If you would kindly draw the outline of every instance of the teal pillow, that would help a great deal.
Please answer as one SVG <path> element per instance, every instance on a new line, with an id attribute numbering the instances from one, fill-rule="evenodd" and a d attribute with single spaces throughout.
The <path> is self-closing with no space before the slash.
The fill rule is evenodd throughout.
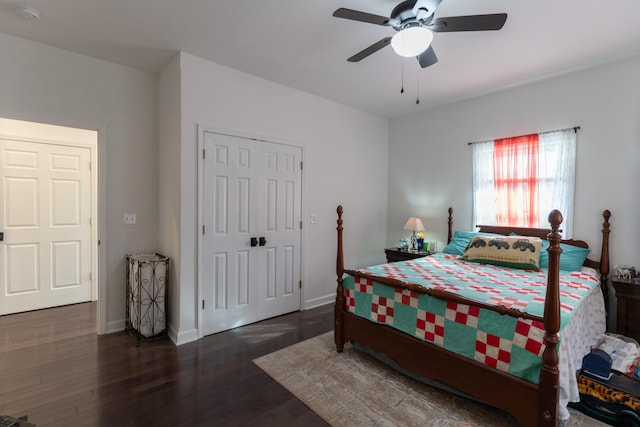
<path id="1" fill-rule="evenodd" d="M 463 255 L 469 244 L 472 238 L 478 235 L 496 235 L 494 234 L 477 232 L 465 231 L 455 231 L 449 244 L 444 248 L 442 252 L 444 253 L 456 255 Z"/>
<path id="2" fill-rule="evenodd" d="M 563 251 L 560 256 L 560 264 L 559 266 L 560 270 L 571 271 L 579 271 L 583 265 L 591 250 L 589 249 L 563 243 L 560 243 L 560 246 Z M 543 243 L 539 263 L 540 268 L 548 268 L 548 263 L 549 259 L 547 249 L 549 246 L 549 242 L 543 239 Z"/>

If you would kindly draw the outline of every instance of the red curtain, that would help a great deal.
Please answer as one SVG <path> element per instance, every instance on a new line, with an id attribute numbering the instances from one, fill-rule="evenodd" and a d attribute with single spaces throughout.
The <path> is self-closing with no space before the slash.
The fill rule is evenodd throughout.
<path id="1" fill-rule="evenodd" d="M 494 141 L 494 179 L 497 196 L 497 224 L 502 225 L 528 227 L 537 227 L 538 211 L 538 178 L 537 174 L 538 166 L 538 134 L 534 134 L 502 139 Z"/>

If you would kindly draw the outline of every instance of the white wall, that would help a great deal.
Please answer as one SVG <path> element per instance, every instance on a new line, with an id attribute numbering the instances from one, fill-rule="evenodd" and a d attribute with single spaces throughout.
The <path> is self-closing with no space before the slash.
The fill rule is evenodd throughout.
<path id="1" fill-rule="evenodd" d="M 99 184 L 101 193 L 99 202 L 101 251 L 100 294 L 107 306 L 106 325 L 109 331 L 123 330 L 125 314 L 125 254 L 156 250 L 158 173 L 157 141 L 157 78 L 150 74 L 0 33 L 0 82 L 0 116 L 10 118 L 89 129 L 99 130 Z M 123 225 L 124 212 L 136 212 L 137 225 Z"/>
<path id="2" fill-rule="evenodd" d="M 261 136 L 267 139 L 302 146 L 304 159 L 303 180 L 303 308 L 334 301 L 335 295 L 336 206 L 343 203 L 345 210 L 346 257 L 349 266 L 356 267 L 383 261 L 384 257 L 383 247 L 386 240 L 388 120 L 378 117 L 234 70 L 181 52 L 177 74 L 175 62 L 161 75 L 160 98 L 164 103 L 164 88 L 175 88 L 175 76 L 180 73 L 181 119 L 181 137 L 161 146 L 162 150 L 173 150 L 180 143 L 180 157 L 161 155 L 167 162 L 162 165 L 180 171 L 180 189 L 171 188 L 171 192 L 180 192 L 180 214 L 173 217 L 179 221 L 179 253 L 172 254 L 178 264 L 179 275 L 171 288 L 174 298 L 172 313 L 178 312 L 176 342 L 181 343 L 193 339 L 197 324 L 197 125 Z M 317 214 L 317 223 L 311 225 L 308 218 L 313 213 Z M 164 219 L 161 228 L 175 225 Z M 175 304 L 175 293 L 179 293 L 179 304 Z"/>
<path id="3" fill-rule="evenodd" d="M 444 243 L 446 239 L 446 208 L 454 207 L 454 229 L 472 229 L 472 196 L 471 151 L 466 142 L 500 138 L 576 126 L 581 126 L 578 136 L 575 200 L 574 238 L 587 240 L 596 254 L 600 252 L 601 213 L 605 208 L 612 211 L 610 250 L 613 264 L 640 265 L 640 232 L 638 187 L 640 183 L 640 59 L 636 58 L 546 80 L 461 102 L 436 108 L 408 117 L 391 120 L 390 128 L 388 244 L 394 244 L 402 235 L 403 221 L 410 216 L 423 217 L 428 238 L 436 238 Z"/>
<path id="4" fill-rule="evenodd" d="M 169 327 L 169 335 L 175 340 L 179 327 L 179 319 L 180 293 L 177 286 L 179 277 L 181 273 L 180 255 L 180 223 L 181 213 L 180 190 L 180 151 L 181 123 L 180 58 L 177 54 L 172 62 L 165 67 L 159 79 L 159 164 L 158 185 L 159 189 L 158 222 L 159 226 L 158 237 L 158 246 L 161 253 L 171 259 L 169 275 L 169 284 L 167 296 Z"/>

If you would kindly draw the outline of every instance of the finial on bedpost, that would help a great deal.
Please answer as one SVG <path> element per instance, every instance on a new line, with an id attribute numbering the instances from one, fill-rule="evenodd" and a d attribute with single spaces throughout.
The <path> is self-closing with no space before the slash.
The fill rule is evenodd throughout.
<path id="1" fill-rule="evenodd" d="M 336 211 L 338 216 L 337 223 L 337 253 L 336 264 L 337 282 L 336 297 L 334 309 L 334 339 L 337 351 L 342 353 L 344 345 L 343 321 L 342 320 L 345 303 L 344 291 L 342 281 L 343 283 L 344 268 L 342 235 L 343 229 L 343 221 L 342 219 L 343 209 L 342 205 L 339 205 Z"/>
<path id="2" fill-rule="evenodd" d="M 451 241 L 452 237 L 452 226 L 453 222 L 452 215 L 453 211 L 452 207 L 449 207 L 448 210 L 448 228 L 447 243 L 448 245 Z"/>
<path id="3" fill-rule="evenodd" d="M 559 260 L 561 252 L 559 227 L 563 220 L 562 214 L 558 210 L 554 210 L 548 215 L 548 220 L 551 226 L 551 231 L 548 236 L 550 244 L 547 250 L 549 254 L 549 264 L 547 274 L 547 285 L 544 310 L 544 325 L 545 333 L 544 337 L 545 347 L 542 356 L 542 364 L 540 375 L 539 402 L 546 402 L 545 406 L 539 408 L 538 426 L 557 426 L 557 412 L 559 372 L 558 368 L 559 360 L 557 350 L 560 321 L 559 271 Z M 554 399 L 542 398 L 544 396 L 554 396 Z"/>
<path id="4" fill-rule="evenodd" d="M 548 221 L 552 227 L 552 234 L 554 230 L 558 231 L 560 225 L 563 221 L 563 217 L 560 211 L 556 210 L 552 210 L 549 215 L 548 217 Z"/>

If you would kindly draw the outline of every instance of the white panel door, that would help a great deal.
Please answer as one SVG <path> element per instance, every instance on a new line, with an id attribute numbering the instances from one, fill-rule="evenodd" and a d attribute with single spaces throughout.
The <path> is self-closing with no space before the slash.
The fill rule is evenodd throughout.
<path id="1" fill-rule="evenodd" d="M 203 145 L 204 151 L 201 200 L 202 207 L 201 276 L 200 288 L 202 317 L 202 336 L 300 309 L 300 263 L 301 175 L 300 166 L 301 148 L 236 137 L 205 131 Z"/>
<path id="2" fill-rule="evenodd" d="M 0 314 L 7 314 L 81 302 L 90 301 L 92 297 L 91 278 L 91 190 L 90 149 L 77 147 L 0 139 L 0 224 L 3 240 L 0 244 L 0 261 L 2 268 L 0 276 Z"/>
<path id="3" fill-rule="evenodd" d="M 300 252 L 301 232 L 300 228 L 301 214 L 301 147 L 264 142 L 262 146 L 263 150 L 261 157 L 263 175 L 258 193 L 258 220 L 257 229 L 259 236 L 259 245 L 265 243 L 259 254 L 264 257 L 265 269 L 255 280 L 261 287 L 257 296 L 259 304 L 257 308 L 261 319 L 272 317 L 300 309 Z"/>

